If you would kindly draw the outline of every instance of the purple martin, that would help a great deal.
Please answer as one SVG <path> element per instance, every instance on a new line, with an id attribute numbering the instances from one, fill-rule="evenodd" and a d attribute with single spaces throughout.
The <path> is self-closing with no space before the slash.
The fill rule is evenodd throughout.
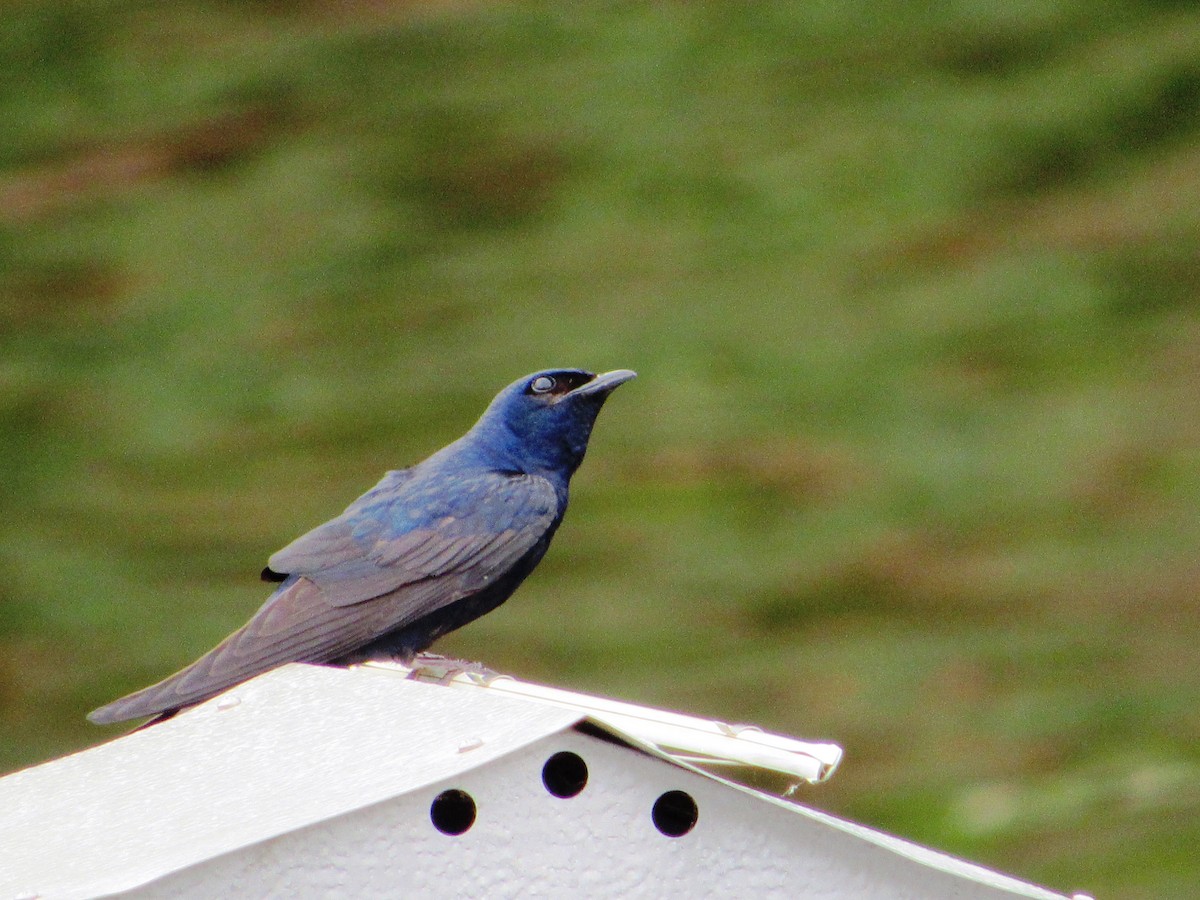
<path id="1" fill-rule="evenodd" d="M 306 533 L 270 557 L 261 577 L 279 585 L 255 615 L 207 654 L 167 679 L 93 711 L 87 718 L 100 725 L 149 716 L 164 718 L 289 661 L 344 665 L 375 658 L 410 660 L 440 637 L 503 604 L 541 560 L 566 511 L 570 478 L 582 461 L 596 417 L 612 389 L 636 376 L 631 370 L 617 370 L 598 375 L 579 369 L 554 369 L 531 374 L 503 389 L 465 435 L 411 468 L 388 472 L 377 485 L 352 503 L 340 516 Z"/>

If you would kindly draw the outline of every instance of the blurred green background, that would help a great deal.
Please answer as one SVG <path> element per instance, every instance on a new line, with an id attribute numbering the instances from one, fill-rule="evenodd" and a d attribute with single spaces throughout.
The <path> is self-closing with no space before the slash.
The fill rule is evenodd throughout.
<path id="1" fill-rule="evenodd" d="M 542 567 L 507 605 L 437 647 L 524 677 L 844 744 L 847 761 L 830 784 L 802 791 L 802 801 L 1062 889 L 1133 898 L 1189 896 L 1200 878 L 1200 7 L 1190 2 L 570 2 L 80 2 L 6 3 L 0 41 L 0 769 L 11 770 L 111 737 L 83 721 L 87 710 L 176 670 L 244 621 L 269 592 L 256 576 L 271 551 L 339 511 L 387 469 L 410 464 L 462 433 L 503 384 L 546 365 L 638 369 L 602 415 L 565 524 Z"/>

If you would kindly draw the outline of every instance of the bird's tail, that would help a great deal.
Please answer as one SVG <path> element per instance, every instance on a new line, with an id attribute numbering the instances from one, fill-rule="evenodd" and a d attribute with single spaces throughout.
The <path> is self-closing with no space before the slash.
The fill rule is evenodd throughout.
<path id="1" fill-rule="evenodd" d="M 92 711 L 86 718 L 95 724 L 104 725 L 155 715 L 155 721 L 170 717 L 181 709 L 204 701 L 233 686 L 236 682 L 223 684 L 208 682 L 203 690 L 186 689 L 185 685 L 193 681 L 195 670 L 207 660 L 207 656 L 159 682 Z"/>
<path id="2" fill-rule="evenodd" d="M 320 590 L 311 580 L 289 576 L 251 620 L 204 656 L 164 680 L 93 711 L 87 718 L 95 724 L 108 724 L 149 716 L 162 716 L 205 701 L 238 684 L 285 663 L 296 661 L 324 663 L 378 634 L 377 622 L 369 615 L 361 615 L 361 608 L 337 607 L 325 601 Z"/>
<path id="3" fill-rule="evenodd" d="M 96 724 L 104 725 L 154 715 L 153 723 L 169 718 L 182 709 L 204 702 L 249 678 L 279 664 L 278 660 L 239 659 L 241 646 L 245 641 L 251 623 L 247 623 L 203 656 L 165 679 L 88 713 L 87 719 Z"/>

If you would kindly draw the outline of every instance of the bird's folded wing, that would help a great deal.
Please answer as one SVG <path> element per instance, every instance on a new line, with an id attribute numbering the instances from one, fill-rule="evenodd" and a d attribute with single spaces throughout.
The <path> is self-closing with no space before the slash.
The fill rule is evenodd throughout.
<path id="1" fill-rule="evenodd" d="M 403 498 L 403 486 L 411 479 L 412 469 L 390 471 L 370 490 L 358 498 L 338 517 L 315 528 L 299 537 L 271 556 L 268 562 L 269 569 L 278 574 L 308 574 L 335 566 L 363 556 L 373 537 L 384 526 L 382 520 L 372 515 L 372 511 L 386 507 L 388 503 Z"/>
<path id="2" fill-rule="evenodd" d="M 303 575 L 321 587 L 328 602 L 338 607 L 357 604 L 408 585 L 449 576 L 461 576 L 466 594 L 483 586 L 491 575 L 504 572 L 535 546 L 558 514 L 557 496 L 550 482 L 538 476 L 490 473 L 459 485 L 455 505 L 462 514 L 429 515 L 427 510 L 404 505 L 402 515 L 416 512 L 417 526 L 396 534 L 379 512 L 369 518 L 348 513 L 301 537 L 270 558 L 270 567 L 276 572 Z"/>
<path id="3" fill-rule="evenodd" d="M 190 666 L 159 683 L 94 712 L 91 720 L 104 723 L 147 715 L 199 702 L 237 683 L 289 661 L 329 662 L 483 588 L 491 579 L 502 576 L 543 538 L 558 512 L 554 488 L 541 477 L 519 476 L 507 492 L 494 485 L 483 495 L 488 498 L 472 512 L 434 529 L 416 529 L 393 541 L 376 540 L 368 557 L 345 561 L 306 575 L 291 574 L 247 624 Z M 489 526 L 503 518 L 508 527 Z"/>

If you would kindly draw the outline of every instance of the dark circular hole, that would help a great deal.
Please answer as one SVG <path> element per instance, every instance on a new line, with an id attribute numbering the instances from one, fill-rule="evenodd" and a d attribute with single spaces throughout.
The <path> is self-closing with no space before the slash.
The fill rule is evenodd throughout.
<path id="1" fill-rule="evenodd" d="M 656 801 L 652 809 L 652 819 L 655 826 L 662 834 L 671 837 L 679 837 L 691 831 L 698 819 L 698 808 L 693 798 L 684 791 L 674 790 L 662 794 Z"/>
<path id="2" fill-rule="evenodd" d="M 569 798 L 578 795 L 586 786 L 588 778 L 588 770 L 585 762 L 579 755 L 568 751 L 562 751 L 551 756 L 544 765 L 542 773 L 542 780 L 549 793 L 560 798 Z"/>
<path id="3" fill-rule="evenodd" d="M 472 797 L 462 790 L 451 789 L 443 792 L 436 797 L 431 805 L 430 816 L 432 823 L 440 832 L 450 835 L 460 835 L 467 831 L 476 819 L 476 806 Z"/>

